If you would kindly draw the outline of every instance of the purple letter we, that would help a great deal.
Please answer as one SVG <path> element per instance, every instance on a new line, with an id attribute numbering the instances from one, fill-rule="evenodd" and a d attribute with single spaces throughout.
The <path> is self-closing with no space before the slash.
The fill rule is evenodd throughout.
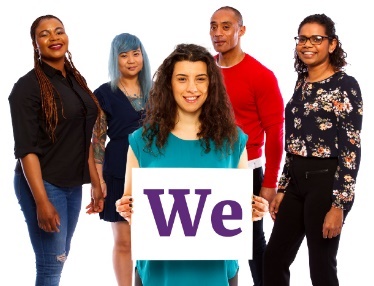
<path id="1" fill-rule="evenodd" d="M 184 232 L 185 236 L 195 236 L 197 231 L 198 226 L 200 221 L 203 209 L 206 201 L 207 195 L 211 194 L 211 189 L 196 189 L 194 193 L 200 195 L 198 206 L 196 213 L 195 219 L 193 223 L 190 215 L 186 200 L 185 195 L 190 194 L 190 189 L 170 189 L 169 194 L 173 195 L 174 199 L 174 203 L 171 212 L 170 217 L 167 224 L 160 197 L 161 194 L 165 194 L 163 189 L 144 189 L 144 194 L 146 194 L 150 203 L 151 208 L 154 216 L 157 228 L 160 236 L 170 236 L 173 226 L 175 219 L 177 211 L 178 212 Z"/>

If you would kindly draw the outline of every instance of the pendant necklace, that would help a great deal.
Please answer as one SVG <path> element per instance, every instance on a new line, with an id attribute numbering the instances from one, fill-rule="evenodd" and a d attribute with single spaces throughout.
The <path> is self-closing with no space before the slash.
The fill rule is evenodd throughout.
<path id="1" fill-rule="evenodd" d="M 131 95 L 129 94 L 124 86 L 121 81 L 119 81 L 121 86 L 122 86 L 124 92 L 126 96 L 133 98 L 137 98 L 141 96 L 140 93 L 139 91 L 139 95 L 138 96 L 135 92 L 134 95 Z"/>
<path id="2" fill-rule="evenodd" d="M 122 86 L 123 90 L 124 93 L 131 104 L 136 111 L 139 111 L 144 110 L 144 106 L 143 97 L 142 99 L 140 88 L 139 89 L 139 94 L 129 95 L 129 94 L 124 86 L 121 81 L 119 81 L 121 86 Z"/>

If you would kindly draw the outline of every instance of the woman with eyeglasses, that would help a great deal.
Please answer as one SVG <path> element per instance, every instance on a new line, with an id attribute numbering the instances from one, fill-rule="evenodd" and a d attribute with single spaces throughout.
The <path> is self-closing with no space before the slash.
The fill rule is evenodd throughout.
<path id="1" fill-rule="evenodd" d="M 363 103 L 359 85 L 355 78 L 345 74 L 346 56 L 338 37 L 335 33 L 335 23 L 324 14 L 315 14 L 307 17 L 300 23 L 296 40 L 294 67 L 298 75 L 293 95 L 285 109 L 285 145 L 286 157 L 283 171 L 279 181 L 278 192 L 269 209 L 274 225 L 264 257 L 264 286 L 277 286 L 290 285 L 290 267 L 296 256 L 302 241 L 306 236 L 309 253 L 310 276 L 313 285 L 324 286 L 339 286 L 337 274 L 337 258 L 340 236 L 345 219 L 353 204 L 356 180 L 360 164 L 361 148 L 360 136 L 363 116 Z"/>

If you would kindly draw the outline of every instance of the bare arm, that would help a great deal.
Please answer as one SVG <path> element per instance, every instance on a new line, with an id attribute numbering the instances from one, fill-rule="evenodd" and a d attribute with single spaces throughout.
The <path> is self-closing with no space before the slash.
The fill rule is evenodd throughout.
<path id="1" fill-rule="evenodd" d="M 104 204 L 104 199 L 102 191 L 100 185 L 100 181 L 98 173 L 96 169 L 95 163 L 94 160 L 94 154 L 92 144 L 90 144 L 89 150 L 89 154 L 88 163 L 91 181 L 91 200 L 90 204 L 86 207 L 87 211 L 86 211 L 88 214 L 101 212 L 103 210 Z"/>
<path id="2" fill-rule="evenodd" d="M 97 172 L 99 176 L 100 183 L 104 197 L 106 197 L 106 186 L 105 181 L 103 177 L 103 165 L 105 153 L 105 145 L 107 134 L 107 123 L 106 116 L 104 112 L 101 112 L 101 114 L 99 118 L 96 122 L 93 131 L 92 143 L 95 165 Z M 97 125 L 98 123 L 100 126 L 100 134 L 98 134 Z"/>
<path id="3" fill-rule="evenodd" d="M 248 158 L 246 149 L 244 149 L 239 160 L 238 167 L 240 169 L 248 169 Z"/>
<path id="4" fill-rule="evenodd" d="M 135 168 L 139 168 L 139 164 L 137 159 L 130 145 L 129 147 L 127 157 L 126 171 L 124 189 L 124 193 L 122 198 L 116 201 L 116 209 L 119 214 L 123 217 L 131 224 L 131 216 L 133 212 L 132 207 L 133 209 L 132 188 L 132 169 Z"/>

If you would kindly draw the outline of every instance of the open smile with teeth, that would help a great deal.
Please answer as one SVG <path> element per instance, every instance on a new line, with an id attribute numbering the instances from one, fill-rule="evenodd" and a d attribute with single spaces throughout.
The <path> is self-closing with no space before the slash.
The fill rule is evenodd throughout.
<path id="1" fill-rule="evenodd" d="M 302 52 L 302 56 L 307 59 L 310 58 L 315 57 L 313 56 L 317 53 L 314 52 L 308 51 L 304 52 Z"/>
<path id="2" fill-rule="evenodd" d="M 53 44 L 55 45 L 50 45 L 49 48 L 54 49 L 58 49 L 62 47 L 62 44 Z"/>
<path id="3" fill-rule="evenodd" d="M 317 53 L 309 51 L 308 51 L 304 52 L 301 53 L 305 56 L 312 56 Z"/>
<path id="4" fill-rule="evenodd" d="M 185 101 L 191 102 L 196 101 L 198 98 L 198 96 L 192 96 L 188 97 L 183 97 L 187 100 Z"/>

